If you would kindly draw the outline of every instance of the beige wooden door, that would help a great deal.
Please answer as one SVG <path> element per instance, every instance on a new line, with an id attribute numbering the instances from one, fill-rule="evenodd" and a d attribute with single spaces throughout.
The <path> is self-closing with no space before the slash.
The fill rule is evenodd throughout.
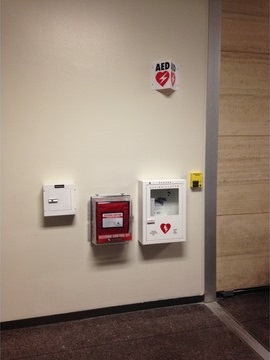
<path id="1" fill-rule="evenodd" d="M 218 157 L 217 234 L 217 291 L 224 291 L 269 285 L 269 0 L 222 0 L 222 17 L 220 109 Z"/>

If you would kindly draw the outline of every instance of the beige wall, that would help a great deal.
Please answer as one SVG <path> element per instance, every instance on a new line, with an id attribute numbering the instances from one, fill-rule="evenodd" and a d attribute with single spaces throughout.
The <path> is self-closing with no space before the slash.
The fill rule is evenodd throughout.
<path id="1" fill-rule="evenodd" d="M 191 170 L 204 170 L 205 97 L 207 52 L 207 18 L 208 0 L 137 1 L 131 0 L 2 0 L 2 7 L 2 224 L 1 273 L 2 321 L 99 308 L 110 306 L 181 297 L 202 295 L 204 287 L 203 261 L 203 192 L 187 192 L 187 243 L 144 247 L 139 245 L 137 235 L 138 221 L 137 182 L 138 178 L 165 177 L 187 177 Z M 93 247 L 89 244 L 88 205 L 91 194 L 123 193 L 131 194 L 133 201 L 133 242 L 127 246 Z M 63 218 L 44 222 L 42 212 L 42 184 L 73 181 L 78 187 L 78 212 L 72 224 Z M 150 62 L 160 59 L 171 59 L 180 65 L 180 90 L 169 97 L 150 89 Z"/>
<path id="2" fill-rule="evenodd" d="M 222 0 L 222 47 L 220 103 L 219 140 L 217 226 L 217 290 L 230 290 L 248 288 L 269 285 L 269 0 L 263 0 Z"/>

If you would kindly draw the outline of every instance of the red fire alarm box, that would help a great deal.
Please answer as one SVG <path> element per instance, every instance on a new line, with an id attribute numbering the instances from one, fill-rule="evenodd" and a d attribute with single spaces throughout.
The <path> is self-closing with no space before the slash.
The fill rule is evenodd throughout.
<path id="1" fill-rule="evenodd" d="M 108 196 L 97 196 L 91 197 L 91 224 L 92 242 L 97 245 L 121 243 L 129 241 L 132 239 L 131 228 L 131 203 L 129 195 L 112 195 Z"/>

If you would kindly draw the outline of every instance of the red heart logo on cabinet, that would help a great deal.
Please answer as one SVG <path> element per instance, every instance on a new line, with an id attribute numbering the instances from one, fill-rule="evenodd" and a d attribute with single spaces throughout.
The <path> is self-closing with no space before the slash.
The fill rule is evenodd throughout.
<path id="1" fill-rule="evenodd" d="M 171 72 L 171 78 L 172 86 L 174 86 L 176 78 L 175 72 Z"/>
<path id="2" fill-rule="evenodd" d="M 168 80 L 170 75 L 168 71 L 162 71 L 164 72 L 159 72 L 157 73 L 155 79 L 156 77 L 156 81 L 163 87 L 166 84 Z"/>
<path id="3" fill-rule="evenodd" d="M 164 234 L 165 234 L 170 230 L 171 226 L 171 224 L 167 223 L 168 224 L 162 223 L 160 226 L 160 227 Z"/>

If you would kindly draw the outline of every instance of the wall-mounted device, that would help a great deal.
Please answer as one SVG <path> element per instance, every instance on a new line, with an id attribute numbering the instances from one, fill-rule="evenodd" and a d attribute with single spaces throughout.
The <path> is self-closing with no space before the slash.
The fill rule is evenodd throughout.
<path id="1" fill-rule="evenodd" d="M 190 175 L 190 188 L 194 190 L 199 189 L 201 189 L 203 185 L 203 176 L 201 172 L 191 172 Z"/>
<path id="2" fill-rule="evenodd" d="M 160 61 L 152 63 L 151 72 L 151 83 L 152 89 L 157 90 L 172 90 L 174 91 L 179 89 L 179 66 L 170 60 L 165 60 L 161 61 Z"/>
<path id="3" fill-rule="evenodd" d="M 140 223 L 139 240 L 143 245 L 179 242 L 186 241 L 186 179 L 173 179 L 161 180 L 139 180 L 139 199 L 141 216 Z"/>
<path id="4" fill-rule="evenodd" d="M 92 242 L 96 245 L 113 244 L 127 242 L 132 239 L 131 228 L 131 202 L 130 195 L 120 194 L 122 195 L 94 196 L 91 197 L 91 228 Z"/>
<path id="5" fill-rule="evenodd" d="M 49 216 L 76 215 L 76 187 L 72 184 L 55 184 L 53 185 L 43 185 L 43 197 L 44 215 L 45 217 Z"/>

